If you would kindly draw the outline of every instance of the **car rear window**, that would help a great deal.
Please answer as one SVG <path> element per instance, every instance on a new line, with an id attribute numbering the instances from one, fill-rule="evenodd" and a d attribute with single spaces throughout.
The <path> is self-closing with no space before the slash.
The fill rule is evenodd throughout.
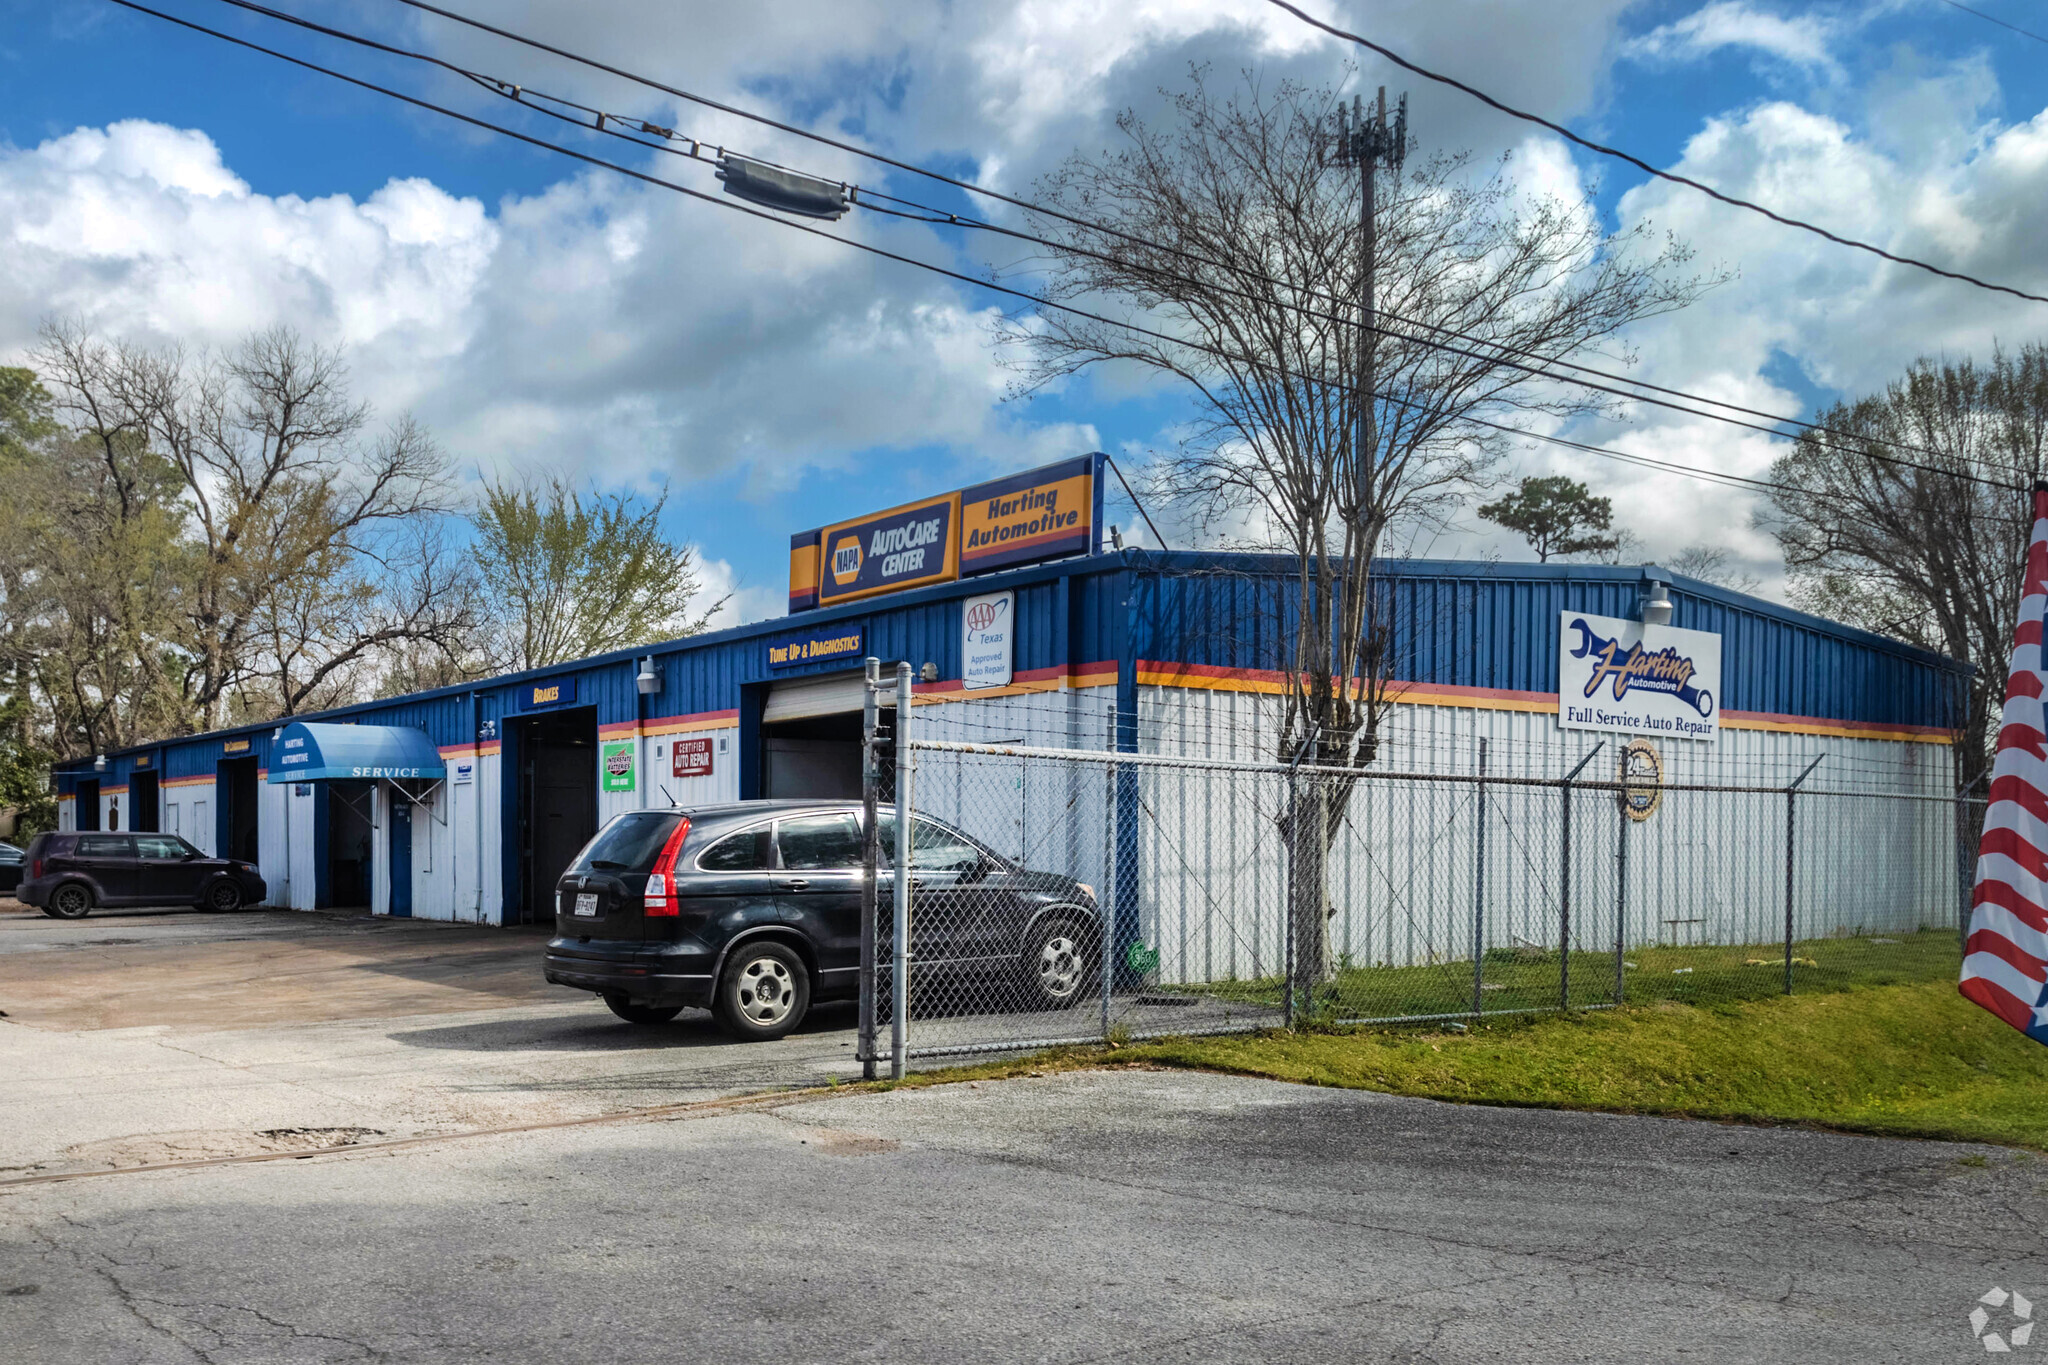
<path id="1" fill-rule="evenodd" d="M 573 872 L 595 871 L 649 873 L 663 846 L 683 818 L 676 813 L 644 811 L 629 813 L 618 817 L 604 827 L 578 855 L 567 870 Z"/>
<path id="2" fill-rule="evenodd" d="M 27 856 L 30 860 L 68 854 L 73 840 L 73 836 L 45 833 L 35 837 L 27 849 Z"/>

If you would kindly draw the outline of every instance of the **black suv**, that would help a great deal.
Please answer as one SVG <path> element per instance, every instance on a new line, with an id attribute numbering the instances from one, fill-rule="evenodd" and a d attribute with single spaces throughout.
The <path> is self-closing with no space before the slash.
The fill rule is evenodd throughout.
<path id="1" fill-rule="evenodd" d="M 858 987 L 862 862 L 860 803 L 757 801 L 621 814 L 602 828 L 558 880 L 556 934 L 544 956 L 547 981 L 598 993 L 617 1016 L 635 1024 L 665 1023 L 687 1006 L 711 1008 L 728 1030 L 747 1041 L 779 1038 L 798 1026 L 813 1000 L 855 997 Z M 1025 870 L 940 822 L 918 814 L 912 823 L 919 981 L 959 975 L 1001 981 L 1040 1007 L 1069 1007 L 1084 997 L 1096 974 L 1100 924 L 1092 889 L 1068 877 Z M 894 872 L 878 875 L 878 958 L 888 960 Z M 895 844 L 895 812 L 884 811 L 878 829 L 885 865 Z"/>
<path id="2" fill-rule="evenodd" d="M 86 833 L 38 834 L 27 850 L 27 874 L 16 892 L 17 899 L 56 918 L 79 919 L 95 907 L 188 905 L 225 912 L 263 901 L 268 889 L 253 864 L 209 857 L 176 835 L 156 833 Z"/>

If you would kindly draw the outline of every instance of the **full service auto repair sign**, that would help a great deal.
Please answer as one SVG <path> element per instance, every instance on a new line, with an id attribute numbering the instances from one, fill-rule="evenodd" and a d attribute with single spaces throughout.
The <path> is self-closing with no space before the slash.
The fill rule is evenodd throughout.
<path id="1" fill-rule="evenodd" d="M 963 603 L 963 685 L 969 689 L 1007 686 L 1013 681 L 1015 594 L 1007 591 L 967 598 Z"/>
<path id="2" fill-rule="evenodd" d="M 1559 716 L 1562 728 L 1619 731 L 1709 741 L 1717 738 L 1721 681 L 1721 637 L 1717 634 L 1568 611 L 1561 615 Z"/>
<path id="3" fill-rule="evenodd" d="M 958 577 L 958 557 L 955 531 L 959 518 L 960 494 L 951 493 L 857 520 L 826 527 L 821 534 L 822 561 L 817 600 L 822 605 L 947 581 Z"/>

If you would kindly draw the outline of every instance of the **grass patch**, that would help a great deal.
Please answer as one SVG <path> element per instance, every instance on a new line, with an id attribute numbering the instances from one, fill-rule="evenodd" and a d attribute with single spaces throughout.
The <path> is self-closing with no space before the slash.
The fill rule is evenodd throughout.
<path id="1" fill-rule="evenodd" d="M 1396 1029 L 1305 1031 L 1159 1040 L 1119 1046 L 1065 1048 L 1027 1058 L 916 1073 L 905 1086 L 1007 1078 L 1105 1066 L 1184 1067 L 1462 1102 L 1633 1113 L 1819 1127 L 1878 1135 L 1986 1142 L 2048 1151 L 2048 1051 L 1961 998 L 1950 980 L 1699 1006 L 1670 1001 L 1586 1014 L 1495 1020 L 1461 1033 Z"/>
<path id="2" fill-rule="evenodd" d="M 1331 985 L 1318 992 L 1319 1013 L 1327 1017 L 1385 1018 L 1471 1012 L 1476 986 L 1486 1012 L 1555 1008 L 1565 993 L 1559 953 L 1547 949 L 1491 950 L 1481 963 L 1477 983 L 1471 959 L 1426 966 L 1380 967 L 1343 963 Z M 1675 1001 L 1694 1004 L 1765 998 L 1783 993 L 1785 948 L 1780 942 L 1713 946 L 1647 946 L 1623 953 L 1619 997 L 1629 1004 Z M 1792 953 L 1794 993 L 1811 994 L 1917 982 L 1954 981 L 1960 948 L 1952 928 L 1868 936 L 1845 936 L 1797 941 Z M 1616 1003 L 1616 958 L 1612 951 L 1574 951 L 1569 960 L 1569 1001 L 1574 1008 Z M 1176 992 L 1280 1008 L 1285 988 L 1280 977 L 1163 988 Z"/>
<path id="3" fill-rule="evenodd" d="M 1949 981 L 1693 1007 L 1670 1001 L 1600 1013 L 1482 1024 L 1463 1034 L 1384 1030 L 1276 1033 L 1159 1041 L 1117 1050 L 1118 1058 L 1456 1101 L 1802 1124 L 1873 1134 L 1978 1141 L 2048 1150 L 2048 1051 L 1961 998 Z"/>

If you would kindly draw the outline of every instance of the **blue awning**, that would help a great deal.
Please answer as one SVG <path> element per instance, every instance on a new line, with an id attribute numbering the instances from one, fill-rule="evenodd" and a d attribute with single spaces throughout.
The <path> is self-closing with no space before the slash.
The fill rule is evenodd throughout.
<path id="1" fill-rule="evenodd" d="M 394 779 L 441 780 L 446 768 L 435 745 L 423 731 L 405 726 L 289 723 L 271 747 L 267 781 L 272 784 L 341 779 L 361 780 Z"/>

